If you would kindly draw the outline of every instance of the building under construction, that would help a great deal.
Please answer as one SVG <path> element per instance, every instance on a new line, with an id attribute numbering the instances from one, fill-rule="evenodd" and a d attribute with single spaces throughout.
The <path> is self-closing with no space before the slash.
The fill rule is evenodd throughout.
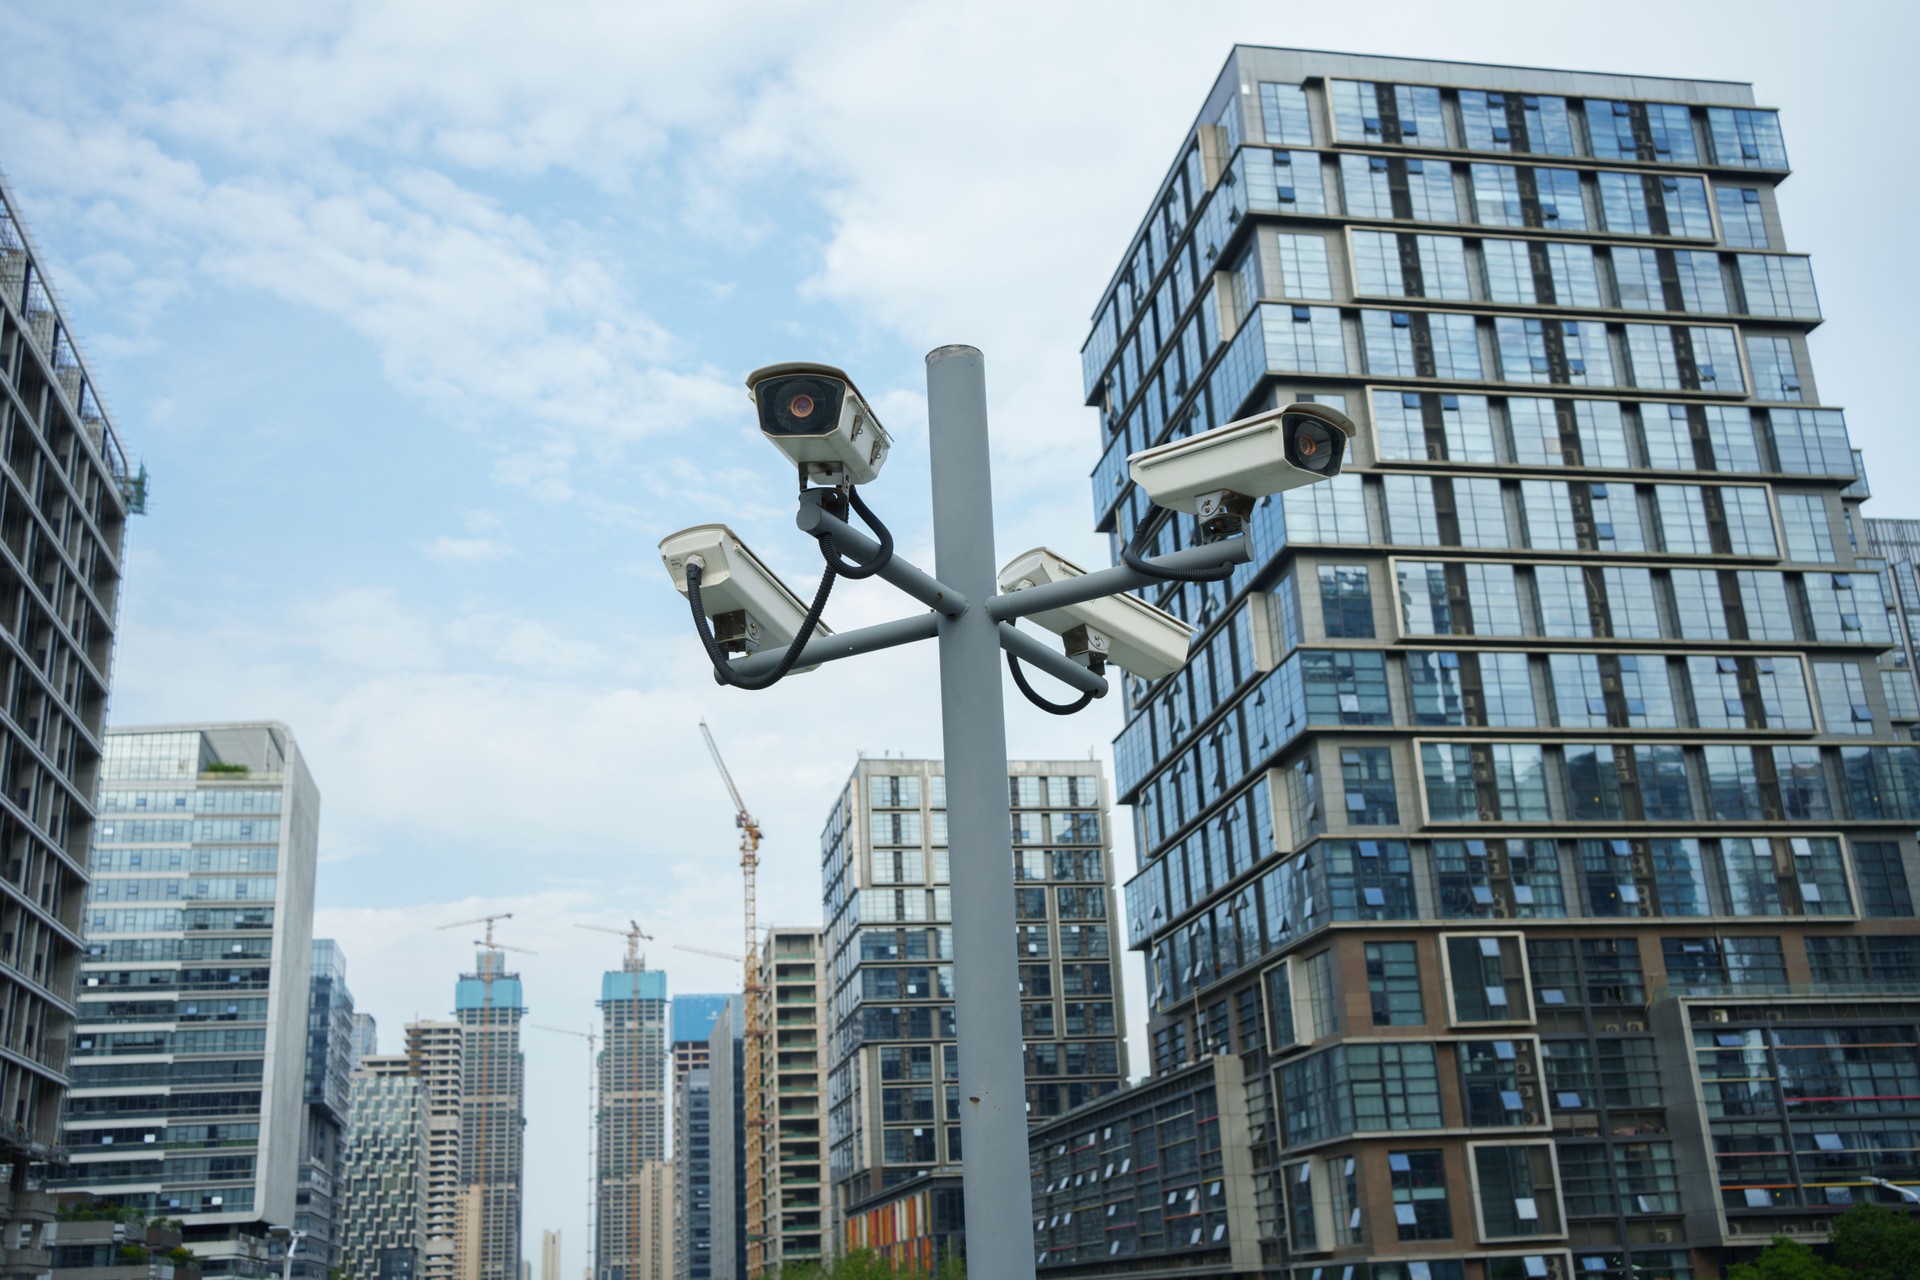
<path id="1" fill-rule="evenodd" d="M 506 971 L 502 947 L 483 944 L 476 958 L 476 972 L 462 974 L 456 988 L 456 1015 L 463 1032 L 463 1089 L 460 1132 L 460 1186 L 478 1215 L 478 1268 L 469 1263 L 460 1268 L 461 1280 L 520 1280 L 524 1137 L 524 1060 L 519 1037 L 524 1012 L 520 976 Z"/>
<path id="2" fill-rule="evenodd" d="M 649 1210 L 643 1172 L 666 1158 L 667 1072 L 667 981 L 665 972 L 649 969 L 632 946 L 623 969 L 603 973 L 599 1006 L 603 1016 L 602 1045 L 598 1068 L 595 1280 L 638 1280 L 652 1273 L 652 1261 L 663 1247 L 671 1266 L 670 1170 L 666 1175 L 669 1189 L 665 1216 Z"/>

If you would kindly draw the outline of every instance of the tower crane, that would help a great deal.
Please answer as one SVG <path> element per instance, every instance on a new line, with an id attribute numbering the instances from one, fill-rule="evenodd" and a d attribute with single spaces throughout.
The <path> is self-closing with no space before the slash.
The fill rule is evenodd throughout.
<path id="1" fill-rule="evenodd" d="M 706 948 L 681 944 L 671 944 L 674 950 L 707 956 L 713 958 L 730 961 L 737 964 L 744 963 L 746 957 L 734 952 L 727 952 Z"/>
<path id="2" fill-rule="evenodd" d="M 639 949 L 639 941 L 644 940 L 653 941 L 653 936 L 644 932 L 636 922 L 630 920 L 628 929 L 616 929 L 600 925 L 577 923 L 574 927 L 606 933 L 625 938 L 628 943 L 624 967 L 627 972 L 637 972 L 645 968 L 645 960 Z"/>
<path id="3" fill-rule="evenodd" d="M 735 824 L 740 832 L 740 860 L 743 888 L 743 992 L 745 997 L 743 1054 L 745 1058 L 744 1084 L 745 1102 L 747 1215 L 746 1234 L 749 1242 L 748 1275 L 756 1278 L 761 1274 L 765 1232 L 761 1210 L 763 1202 L 763 1107 L 761 1095 L 761 1068 L 763 1028 L 762 995 L 759 982 L 757 908 L 757 863 L 762 834 L 758 823 L 748 810 L 704 719 L 698 722 L 703 738 L 735 808 Z"/>
<path id="4" fill-rule="evenodd" d="M 574 1037 L 585 1041 L 588 1051 L 589 1086 L 587 1093 L 588 1121 L 587 1172 L 587 1257 L 586 1276 L 593 1276 L 593 1258 L 596 1239 L 594 1225 L 598 1186 L 595 1149 L 597 1136 L 596 1091 L 598 1060 L 597 1048 L 599 1037 L 598 1032 L 592 1029 L 584 1032 L 562 1027 L 539 1024 L 526 1024 L 531 1028 Z"/>
<path id="5" fill-rule="evenodd" d="M 494 1048 L 487 1038 L 493 1035 L 492 988 L 503 963 L 497 953 L 511 951 L 523 954 L 537 954 L 529 950 L 496 942 L 494 936 L 495 921 L 513 918 L 511 911 L 486 915 L 438 926 L 443 930 L 478 924 L 484 925 L 484 938 L 473 943 L 484 951 L 480 974 L 483 996 L 478 1043 L 480 1072 L 476 1126 L 477 1132 L 475 1178 L 480 1211 L 480 1240 L 477 1247 L 484 1259 L 489 1218 L 487 1193 L 488 1163 L 487 1145 L 492 1118 L 491 1069 Z M 495 1280 L 484 1273 L 477 1259 L 472 1273 L 481 1275 L 483 1280 Z M 513 1280 L 503 1276 L 498 1280 Z"/>

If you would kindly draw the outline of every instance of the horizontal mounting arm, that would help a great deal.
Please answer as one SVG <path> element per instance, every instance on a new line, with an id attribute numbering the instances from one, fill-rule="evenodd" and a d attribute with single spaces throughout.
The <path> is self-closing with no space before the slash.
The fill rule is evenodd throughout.
<path id="1" fill-rule="evenodd" d="M 985 603 L 988 615 L 998 621 L 1005 621 L 1165 582 L 1123 566 L 1119 566 L 994 596 Z M 1251 543 L 1245 535 L 1153 558 L 1147 563 L 1182 569 L 1203 569 L 1248 562 L 1252 559 Z"/>
<path id="2" fill-rule="evenodd" d="M 1103 698 L 1110 686 L 1105 677 L 1092 671 L 1028 633 L 1019 631 L 1009 623 L 1001 623 L 998 629 L 1001 648 L 1022 662 L 1040 669 L 1081 692 Z"/>
<path id="3" fill-rule="evenodd" d="M 794 665 L 796 670 L 818 664 L 856 656 L 935 637 L 938 630 L 938 615 L 927 613 L 828 636 L 817 636 L 808 642 Z M 760 653 L 730 662 L 730 671 L 750 675 L 762 674 L 778 665 L 785 646 L 777 650 Z M 725 683 L 716 671 L 715 683 Z"/>
<path id="4" fill-rule="evenodd" d="M 939 582 L 908 562 L 896 552 L 877 575 L 930 608 L 948 617 L 958 617 L 966 611 L 968 603 L 963 595 Z M 829 534 L 843 555 L 853 554 L 868 560 L 878 552 L 879 544 L 819 506 L 818 498 L 808 498 L 821 490 L 809 490 L 803 493 L 796 521 L 799 528 L 812 535 Z"/>

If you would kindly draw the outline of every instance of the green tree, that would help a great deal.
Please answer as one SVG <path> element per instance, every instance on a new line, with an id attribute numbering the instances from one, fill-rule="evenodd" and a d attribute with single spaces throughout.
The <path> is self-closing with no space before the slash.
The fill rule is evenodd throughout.
<path id="1" fill-rule="evenodd" d="M 1785 1237 L 1775 1237 L 1770 1245 L 1751 1262 L 1737 1263 L 1727 1270 L 1727 1280 L 1849 1280 L 1849 1273 L 1843 1268 L 1823 1258 L 1807 1245 Z"/>
<path id="2" fill-rule="evenodd" d="M 1866 1280 L 1906 1280 L 1920 1276 L 1920 1222 L 1907 1212 L 1875 1204 L 1862 1203 L 1856 1206 L 1834 1221 L 1830 1236 L 1835 1261 L 1843 1268 Z"/>

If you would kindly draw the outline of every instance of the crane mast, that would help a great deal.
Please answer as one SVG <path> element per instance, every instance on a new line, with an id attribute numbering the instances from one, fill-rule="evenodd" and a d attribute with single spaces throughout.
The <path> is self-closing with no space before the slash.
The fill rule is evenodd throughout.
<path id="1" fill-rule="evenodd" d="M 757 863 L 762 830 L 748 810 L 704 719 L 698 724 L 707 747 L 735 808 L 735 823 L 740 832 L 740 863 L 742 875 L 744 943 L 743 954 L 744 1032 L 743 1037 L 745 1112 L 747 1268 L 748 1276 L 758 1278 L 764 1271 L 766 1230 L 763 1219 L 763 1131 L 765 1124 L 761 1095 L 762 1039 L 765 1033 L 759 975 L 757 925 Z"/>

